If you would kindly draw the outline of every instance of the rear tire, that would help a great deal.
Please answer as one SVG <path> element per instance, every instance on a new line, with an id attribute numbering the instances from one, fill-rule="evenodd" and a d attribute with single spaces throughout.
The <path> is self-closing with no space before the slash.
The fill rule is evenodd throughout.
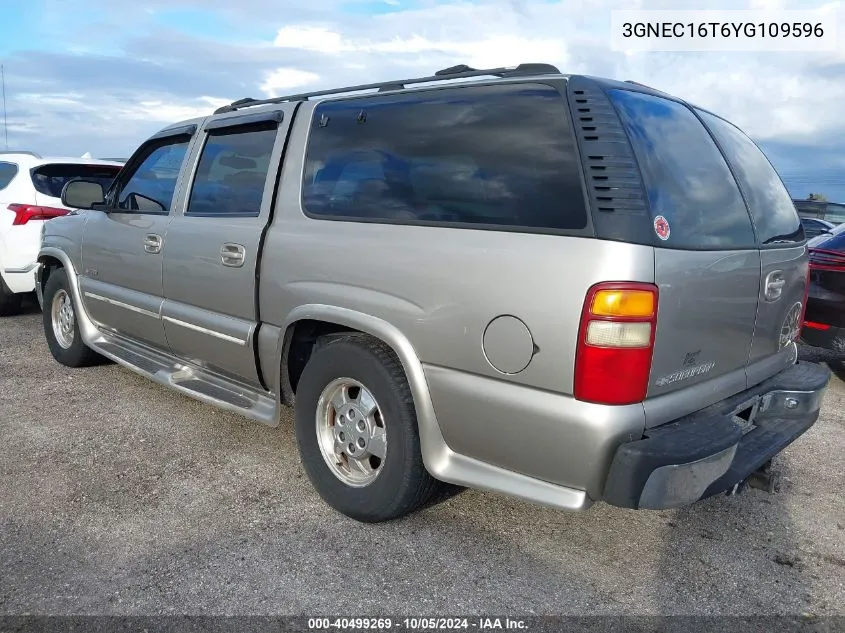
<path id="1" fill-rule="evenodd" d="M 20 313 L 22 303 L 23 295 L 14 293 L 10 290 L 0 275 L 0 316 L 12 316 Z"/>
<path id="2" fill-rule="evenodd" d="M 45 337 L 51 353 L 58 362 L 68 367 L 83 367 L 102 363 L 104 359 L 98 354 L 86 346 L 82 339 L 76 316 L 77 312 L 65 269 L 60 268 L 53 271 L 48 278 L 43 295 L 44 300 L 42 314 Z"/>
<path id="3" fill-rule="evenodd" d="M 306 473 L 323 500 L 334 509 L 358 521 L 370 523 L 391 520 L 413 512 L 432 500 L 445 485 L 429 475 L 423 463 L 414 403 L 402 366 L 391 349 L 376 339 L 360 333 L 324 339 L 318 343 L 299 380 L 296 391 L 295 428 L 300 455 Z"/>

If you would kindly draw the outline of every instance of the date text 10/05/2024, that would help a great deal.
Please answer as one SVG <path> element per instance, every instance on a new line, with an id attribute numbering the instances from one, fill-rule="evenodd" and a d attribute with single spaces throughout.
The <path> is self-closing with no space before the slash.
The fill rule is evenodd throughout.
<path id="1" fill-rule="evenodd" d="M 343 629 L 356 631 L 361 630 L 381 631 L 392 630 L 426 631 L 433 630 L 527 630 L 527 625 L 524 620 L 498 617 L 479 617 L 469 618 L 465 617 L 451 618 L 425 617 L 395 618 L 366 618 L 360 617 L 338 618 L 319 617 L 308 619 L 308 629 L 313 630 L 322 630 Z"/>

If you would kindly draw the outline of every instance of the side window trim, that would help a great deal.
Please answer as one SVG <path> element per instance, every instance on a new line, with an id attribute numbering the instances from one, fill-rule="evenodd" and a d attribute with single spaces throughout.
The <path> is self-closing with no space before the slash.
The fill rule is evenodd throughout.
<path id="1" fill-rule="evenodd" d="M 147 139 L 147 143 L 168 139 L 172 137 L 188 136 L 191 137 L 196 133 L 198 127 L 195 123 L 183 126 L 168 128 L 160 131 Z"/>
<path id="2" fill-rule="evenodd" d="M 180 213 L 183 217 L 250 218 L 261 218 L 264 200 L 270 175 L 274 170 L 274 159 L 279 141 L 279 133 L 282 128 L 281 124 L 284 119 L 284 113 L 280 110 L 256 115 L 248 115 L 221 119 L 225 124 L 217 125 L 212 121 L 204 127 L 202 135 L 197 142 L 198 148 L 192 163 L 191 169 L 186 175 L 186 181 L 184 199 Z M 269 123 L 276 123 L 272 128 L 275 134 L 274 141 L 269 160 L 268 172 L 265 176 L 261 208 L 255 213 L 207 213 L 190 211 L 191 200 L 204 153 L 210 141 L 215 137 L 236 135 L 259 130 Z"/>
<path id="3" fill-rule="evenodd" d="M 171 214 L 176 205 L 178 198 L 180 181 L 184 172 L 185 164 L 190 155 L 190 149 L 195 137 L 191 135 L 196 131 L 196 125 L 166 130 L 147 139 L 133 154 L 113 182 L 105 197 L 105 205 L 108 212 L 125 214 L 166 216 Z M 117 206 L 119 195 L 124 187 L 132 178 L 136 174 L 138 169 L 155 150 L 170 145 L 174 145 L 184 141 L 187 145 L 174 190 L 171 208 L 160 212 L 145 210 L 124 209 Z M 172 133 L 175 129 L 179 133 Z"/>
<path id="4" fill-rule="evenodd" d="M 249 126 L 257 124 L 272 122 L 279 124 L 284 120 L 284 112 L 281 110 L 275 110 L 254 114 L 249 114 L 213 119 L 205 125 L 204 131 L 209 132 L 244 126 Z"/>

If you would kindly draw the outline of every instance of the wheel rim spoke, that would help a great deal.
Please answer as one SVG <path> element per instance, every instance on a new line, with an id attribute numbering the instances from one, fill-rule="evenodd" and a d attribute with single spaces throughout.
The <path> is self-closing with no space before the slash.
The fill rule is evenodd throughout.
<path id="1" fill-rule="evenodd" d="M 361 487 L 371 484 L 380 473 L 387 453 L 387 436 L 378 402 L 366 386 L 351 378 L 338 378 L 327 385 L 318 399 L 316 415 L 316 428 L 318 443 L 322 456 L 332 472 L 339 480 L 352 487 Z"/>
<path id="2" fill-rule="evenodd" d="M 369 452 L 380 459 L 384 459 L 386 455 L 386 434 L 384 428 L 377 427 L 372 431 L 369 447 Z"/>
<path id="3" fill-rule="evenodd" d="M 71 299 L 64 289 L 59 289 L 54 296 L 50 310 L 52 330 L 57 343 L 63 348 L 67 349 L 71 347 L 73 343 L 75 326 L 75 316 Z"/>
<path id="4" fill-rule="evenodd" d="M 378 407 L 374 397 L 372 395 L 366 388 L 362 388 L 358 395 L 357 402 L 359 403 L 362 414 L 369 419 L 377 409 Z"/>

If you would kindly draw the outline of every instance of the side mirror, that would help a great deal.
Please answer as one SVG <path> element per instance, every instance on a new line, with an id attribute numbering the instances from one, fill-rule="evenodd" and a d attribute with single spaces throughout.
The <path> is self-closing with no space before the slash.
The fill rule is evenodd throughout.
<path id="1" fill-rule="evenodd" d="M 105 195 L 102 185 L 98 182 L 82 180 L 72 180 L 65 185 L 62 191 L 61 198 L 62 204 L 71 208 L 88 210 L 96 208 L 103 208 L 105 200 Z"/>

